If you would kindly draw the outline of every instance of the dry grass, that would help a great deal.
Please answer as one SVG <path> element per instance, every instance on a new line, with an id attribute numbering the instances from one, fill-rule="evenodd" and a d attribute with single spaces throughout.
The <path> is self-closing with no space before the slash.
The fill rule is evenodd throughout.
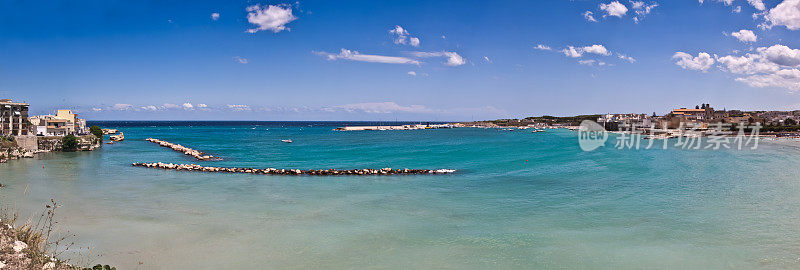
<path id="1" fill-rule="evenodd" d="M 58 223 L 55 219 L 57 209 L 61 206 L 52 198 L 49 203 L 45 205 L 45 210 L 39 216 L 35 222 L 30 217 L 26 222 L 19 226 L 14 226 L 18 221 L 18 216 L 17 212 L 7 208 L 0 209 L 0 223 L 2 227 L 3 236 L 10 237 L 11 241 L 7 242 L 21 241 L 27 244 L 27 248 L 23 249 L 24 257 L 12 256 L 18 259 L 6 263 L 13 269 L 44 269 L 46 268 L 58 270 L 62 269 L 79 270 L 93 270 L 95 269 L 106 270 L 116 269 L 107 265 L 103 266 L 98 264 L 91 268 L 84 268 L 71 265 L 69 260 L 59 259 L 63 253 L 71 250 L 75 245 L 74 241 L 67 240 L 76 236 L 68 232 L 61 234 L 57 234 L 55 229 Z M 0 257 L 11 251 L 0 246 Z M 49 263 L 52 268 L 46 267 Z"/>

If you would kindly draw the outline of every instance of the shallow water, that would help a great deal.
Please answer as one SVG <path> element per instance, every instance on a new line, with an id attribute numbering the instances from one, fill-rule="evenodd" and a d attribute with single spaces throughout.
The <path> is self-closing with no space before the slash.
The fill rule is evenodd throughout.
<path id="1" fill-rule="evenodd" d="M 92 255 L 68 253 L 73 259 L 112 264 L 121 269 L 318 268 L 334 269 L 371 268 L 440 268 L 463 269 L 508 268 L 647 269 L 701 268 L 706 269 L 795 269 L 800 267 L 800 150 L 793 147 L 762 143 L 756 151 L 660 149 L 642 150 L 614 150 L 613 139 L 593 153 L 580 151 L 575 133 L 561 129 L 538 133 L 463 128 L 442 130 L 336 132 L 331 129 L 342 123 L 218 122 L 145 122 L 131 123 L 109 122 L 102 125 L 122 130 L 127 140 L 93 152 L 44 154 L 36 158 L 0 164 L 0 201 L 21 211 L 24 217 L 34 215 L 52 197 L 64 206 L 58 212 L 59 225 L 77 235 L 77 246 L 92 246 Z M 301 177 L 164 171 L 130 166 L 132 162 L 156 161 L 242 167 L 319 169 L 332 168 L 391 168 L 458 169 L 455 175 Z M 222 157 L 223 161 L 203 162 L 143 140 L 151 137 L 181 144 Z M 293 144 L 282 143 L 280 139 L 293 139 Z"/>

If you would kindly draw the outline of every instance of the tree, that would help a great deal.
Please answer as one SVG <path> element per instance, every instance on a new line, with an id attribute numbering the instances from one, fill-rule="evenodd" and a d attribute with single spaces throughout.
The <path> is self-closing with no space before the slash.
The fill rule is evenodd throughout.
<path id="1" fill-rule="evenodd" d="M 78 150 L 77 149 L 77 139 L 78 138 L 71 134 L 67 135 L 62 138 L 62 151 L 69 152 Z"/>
<path id="2" fill-rule="evenodd" d="M 797 123 L 794 119 L 789 118 L 784 121 L 785 126 L 786 125 L 791 126 L 798 124 Z"/>
<path id="3" fill-rule="evenodd" d="M 91 133 L 95 136 L 102 142 L 103 140 L 103 133 L 102 129 L 98 126 L 95 125 L 90 127 L 90 133 Z"/>

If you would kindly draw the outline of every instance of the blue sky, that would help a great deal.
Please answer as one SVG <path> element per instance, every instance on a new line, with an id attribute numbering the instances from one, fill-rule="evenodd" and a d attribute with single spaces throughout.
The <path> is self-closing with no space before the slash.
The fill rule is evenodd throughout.
<path id="1" fill-rule="evenodd" d="M 461 120 L 616 112 L 664 113 L 673 108 L 709 103 L 718 108 L 800 110 L 800 0 L 619 1 L 404 1 L 396 3 L 384 1 L 190 1 L 62 1 L 42 2 L 0 0 L 0 96 L 30 102 L 32 114 L 48 113 L 59 108 L 72 108 L 90 120 L 113 119 L 172 120 Z"/>

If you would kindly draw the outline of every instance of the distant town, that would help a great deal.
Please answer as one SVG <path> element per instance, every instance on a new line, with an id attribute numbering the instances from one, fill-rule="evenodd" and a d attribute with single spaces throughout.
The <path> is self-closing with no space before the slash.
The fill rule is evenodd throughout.
<path id="1" fill-rule="evenodd" d="M 547 128 L 576 128 L 584 120 L 595 121 L 609 131 L 633 130 L 646 131 L 655 131 L 665 138 L 687 135 L 684 131 L 691 130 L 700 131 L 694 134 L 702 136 L 717 126 L 725 126 L 729 131 L 739 127 L 758 125 L 763 135 L 791 137 L 800 136 L 800 110 L 790 111 L 764 111 L 716 110 L 709 104 L 700 104 L 689 108 L 683 107 L 674 109 L 665 115 L 640 113 L 598 114 L 562 117 L 550 116 L 527 117 L 522 119 L 504 119 L 455 123 L 450 124 L 387 126 L 348 126 L 336 129 L 346 131 L 429 129 L 461 127 L 538 129 Z M 78 118 L 78 114 L 69 109 L 57 109 L 54 114 L 29 116 L 29 104 L 22 102 L 15 102 L 10 99 L 0 99 L 0 142 L 0 160 L 17 157 L 32 157 L 33 153 L 45 151 L 62 151 L 68 147 L 73 151 L 92 150 L 100 146 L 103 134 L 115 134 L 117 130 L 102 130 L 98 127 L 88 127 L 85 119 Z M 123 134 L 111 136 L 112 141 L 124 140 Z"/>
<path id="2" fill-rule="evenodd" d="M 632 129 L 646 131 L 650 129 L 669 130 L 676 131 L 692 129 L 697 130 L 705 130 L 712 129 L 716 126 L 722 126 L 732 130 L 742 126 L 760 125 L 760 131 L 766 134 L 789 136 L 797 136 L 800 129 L 800 110 L 790 111 L 762 111 L 716 110 L 709 104 L 701 104 L 690 108 L 683 107 L 674 109 L 665 115 L 638 113 L 603 114 L 583 115 L 564 117 L 551 116 L 529 117 L 521 119 L 502 119 L 487 121 L 463 122 L 457 126 L 488 127 L 530 127 L 534 128 L 553 127 L 576 127 L 584 120 L 592 120 L 602 125 L 609 131 L 630 130 Z"/>

